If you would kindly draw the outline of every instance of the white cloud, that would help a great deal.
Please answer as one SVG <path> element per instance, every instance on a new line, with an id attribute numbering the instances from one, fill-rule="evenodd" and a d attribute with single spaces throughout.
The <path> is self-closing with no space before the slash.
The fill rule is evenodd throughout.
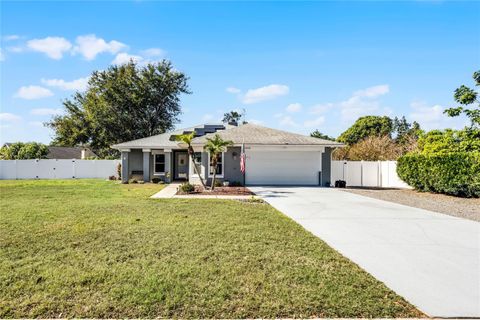
<path id="1" fill-rule="evenodd" d="M 70 81 L 66 81 L 62 79 L 41 79 L 41 82 L 46 85 L 52 87 L 57 87 L 61 89 L 62 90 L 71 90 L 82 91 L 86 90 L 88 83 L 89 77 L 83 77 L 85 78 L 81 78 Z"/>
<path id="2" fill-rule="evenodd" d="M 449 117 L 443 113 L 448 107 L 437 104 L 433 105 L 428 105 L 427 103 L 420 101 L 415 101 L 410 104 L 412 111 L 408 116 L 411 121 L 416 121 L 420 123 L 422 129 L 428 130 L 450 128 L 456 129 L 460 129 L 467 125 L 468 125 L 468 120 L 463 116 L 453 118 Z"/>
<path id="3" fill-rule="evenodd" d="M 235 87 L 230 87 L 226 88 L 226 90 L 228 93 L 237 94 L 241 92 L 241 90 Z"/>
<path id="4" fill-rule="evenodd" d="M 11 113 L 0 113 L 0 121 L 3 122 L 17 122 L 21 120 L 21 117 Z"/>
<path id="5" fill-rule="evenodd" d="M 97 38 L 93 33 L 88 35 L 78 36 L 76 39 L 76 44 L 73 50 L 74 53 L 80 53 L 87 60 L 91 60 L 95 59 L 98 54 L 105 52 L 115 54 L 121 50 L 128 47 L 124 44 L 115 40 L 108 42 L 101 38 Z"/>
<path id="6" fill-rule="evenodd" d="M 38 109 L 33 109 L 29 112 L 33 115 L 57 115 L 62 113 L 64 111 L 60 108 L 55 109 L 53 108 L 36 108 Z"/>
<path id="7" fill-rule="evenodd" d="M 41 52 L 45 54 L 50 58 L 58 60 L 62 58 L 64 52 L 68 52 L 72 47 L 72 45 L 69 41 L 64 38 L 60 37 L 48 37 L 41 39 L 34 39 L 27 41 L 27 47 L 35 51 Z"/>
<path id="8" fill-rule="evenodd" d="M 20 39 L 20 36 L 18 35 L 7 35 L 3 37 L 3 40 L 6 41 L 12 41 Z"/>
<path id="9" fill-rule="evenodd" d="M 325 123 L 325 117 L 323 116 L 321 116 L 317 118 L 312 120 L 308 120 L 304 122 L 304 126 L 307 127 L 317 127 Z"/>
<path id="10" fill-rule="evenodd" d="M 163 50 L 159 48 L 151 48 L 141 51 L 141 53 L 143 56 L 150 57 L 162 57 L 166 55 L 166 52 Z"/>
<path id="11" fill-rule="evenodd" d="M 254 89 L 251 89 L 247 91 L 242 100 L 246 104 L 251 104 L 273 99 L 282 96 L 289 94 L 289 87 L 285 85 L 275 84 L 270 85 Z"/>
<path id="12" fill-rule="evenodd" d="M 370 99 L 364 99 L 358 96 L 353 96 L 348 99 L 339 103 L 339 106 L 341 111 L 342 119 L 349 122 L 355 120 L 360 116 L 376 114 L 381 110 L 381 106 L 379 101 Z"/>
<path id="13" fill-rule="evenodd" d="M 139 63 L 143 61 L 144 59 L 140 56 L 136 55 L 132 55 L 125 53 L 118 53 L 115 58 L 112 62 L 112 64 L 119 65 L 125 64 L 132 60 L 137 63 Z"/>
<path id="14" fill-rule="evenodd" d="M 315 105 L 310 109 L 310 113 L 315 114 L 322 114 L 334 108 L 340 110 L 342 122 L 350 122 L 355 121 L 358 117 L 366 115 L 387 115 L 392 114 L 392 110 L 387 107 L 383 107 L 377 98 L 388 93 L 389 89 L 389 85 L 378 85 L 355 91 L 350 98 L 339 102 L 331 103 L 333 102 Z"/>
<path id="15" fill-rule="evenodd" d="M 30 100 L 39 99 L 48 97 L 53 96 L 53 94 L 49 89 L 39 86 L 24 86 L 19 89 L 15 95 L 15 97 Z"/>
<path id="16" fill-rule="evenodd" d="M 302 107 L 303 106 L 299 103 L 292 103 L 294 104 L 289 104 L 286 108 L 286 112 L 293 113 L 301 111 Z"/>
<path id="17" fill-rule="evenodd" d="M 385 94 L 389 92 L 389 86 L 384 84 L 385 85 L 378 85 L 374 86 L 354 92 L 353 96 L 374 98 Z"/>
<path id="18" fill-rule="evenodd" d="M 280 117 L 279 123 L 281 126 L 285 126 L 296 127 L 298 124 L 289 116 L 284 116 Z"/>

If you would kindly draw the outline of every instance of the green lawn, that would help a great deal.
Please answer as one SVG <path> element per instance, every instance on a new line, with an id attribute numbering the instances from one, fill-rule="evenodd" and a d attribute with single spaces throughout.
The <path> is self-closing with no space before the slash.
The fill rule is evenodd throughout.
<path id="1" fill-rule="evenodd" d="M 218 200 L 152 199 L 147 198 L 160 189 L 159 185 L 122 185 L 107 181 L 91 180 L 71 181 L 0 181 L 1 208 L 0 235 L 0 318 L 39 317 L 182 317 L 186 318 L 333 317 L 403 317 L 422 316 L 416 309 L 378 281 L 276 210 L 265 204 Z"/>

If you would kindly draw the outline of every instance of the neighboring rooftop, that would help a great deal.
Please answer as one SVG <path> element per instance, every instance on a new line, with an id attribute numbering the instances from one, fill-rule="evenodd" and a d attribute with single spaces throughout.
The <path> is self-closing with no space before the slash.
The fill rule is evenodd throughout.
<path id="1" fill-rule="evenodd" d="M 48 146 L 49 152 L 46 157 L 48 159 L 86 159 L 92 157 L 96 157 L 97 155 L 89 149 L 84 147 L 64 147 Z"/>

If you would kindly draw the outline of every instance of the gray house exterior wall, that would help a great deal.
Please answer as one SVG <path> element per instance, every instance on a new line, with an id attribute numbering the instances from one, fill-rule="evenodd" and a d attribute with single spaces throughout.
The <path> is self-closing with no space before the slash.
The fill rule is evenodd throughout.
<path id="1" fill-rule="evenodd" d="M 143 153 L 141 149 L 133 149 L 129 152 L 128 161 L 128 173 L 129 177 L 131 175 L 133 171 L 143 171 Z"/>
<path id="2" fill-rule="evenodd" d="M 322 165 L 322 186 L 327 186 L 331 185 L 331 155 L 333 150 L 334 149 L 330 147 L 326 147 L 324 152 L 322 153 L 322 157 L 321 161 Z"/>
<path id="3" fill-rule="evenodd" d="M 216 180 L 222 182 L 224 181 L 244 183 L 243 179 L 243 175 L 240 170 L 240 161 L 241 147 L 229 147 L 224 154 L 224 172 L 223 177 L 216 176 Z M 208 158 L 208 152 L 202 152 L 202 161 L 198 168 L 203 174 L 204 180 L 208 185 L 211 184 L 212 177 L 208 176 L 209 167 Z M 194 172 L 193 165 L 190 165 L 189 176 L 189 182 L 196 184 L 200 183 Z"/>
<path id="4" fill-rule="evenodd" d="M 244 183 L 243 179 L 243 175 L 240 170 L 240 163 L 241 147 L 229 147 L 224 154 L 224 173 L 223 177 L 217 177 L 215 178 L 222 182 L 224 181 Z M 208 153 L 202 153 L 202 163 L 207 169 L 208 163 Z M 211 177 L 207 177 L 207 183 L 210 184 L 212 179 Z"/>
<path id="5" fill-rule="evenodd" d="M 142 171 L 144 174 L 144 181 L 148 182 L 157 177 L 165 182 L 171 182 L 173 171 L 173 152 L 166 152 L 162 149 L 143 150 L 141 149 L 131 149 L 130 152 L 122 152 L 122 180 L 127 181 L 131 176 L 133 171 Z M 221 182 L 226 181 L 244 184 L 244 177 L 240 170 L 241 147 L 229 147 L 224 154 L 224 172 L 223 176 L 217 176 L 216 179 Z M 331 185 L 331 155 L 334 148 L 330 147 L 326 147 L 324 152 L 321 155 L 321 171 L 322 177 L 321 186 Z M 165 174 L 159 175 L 154 173 L 154 153 L 165 153 Z M 208 153 L 202 151 L 202 162 L 199 168 L 206 183 L 211 184 L 212 177 L 208 176 L 209 167 L 208 160 Z M 191 159 L 189 157 L 189 182 L 196 184 L 200 183 L 198 177 L 195 177 L 195 172 L 191 163 Z M 124 162 L 128 164 L 128 167 L 123 166 Z"/>

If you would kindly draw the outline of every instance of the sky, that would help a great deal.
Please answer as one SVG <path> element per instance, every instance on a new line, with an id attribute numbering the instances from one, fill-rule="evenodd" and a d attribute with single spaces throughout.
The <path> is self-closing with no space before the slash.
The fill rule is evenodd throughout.
<path id="1" fill-rule="evenodd" d="M 480 68 L 480 2 L 413 1 L 405 2 L 153 2 L 146 1 L 120 2 L 23 1 L 15 2 L 1 1 L 0 6 L 1 48 L 0 142 L 29 141 L 50 142 L 53 132 L 42 124 L 56 114 L 63 114 L 62 102 L 77 90 L 84 90 L 90 74 L 95 70 L 103 70 L 132 58 L 141 64 L 167 59 L 188 76 L 192 94 L 181 96 L 182 113 L 177 127 L 219 122 L 226 111 L 234 110 L 245 111 L 245 120 L 266 126 L 306 134 L 316 129 L 331 136 L 337 136 L 362 115 L 404 116 L 410 121 L 418 121 L 424 129 L 461 128 L 469 122 L 464 117 L 449 118 L 442 113 L 445 108 L 454 106 L 453 90 L 462 84 L 473 86 L 472 73 Z"/>

